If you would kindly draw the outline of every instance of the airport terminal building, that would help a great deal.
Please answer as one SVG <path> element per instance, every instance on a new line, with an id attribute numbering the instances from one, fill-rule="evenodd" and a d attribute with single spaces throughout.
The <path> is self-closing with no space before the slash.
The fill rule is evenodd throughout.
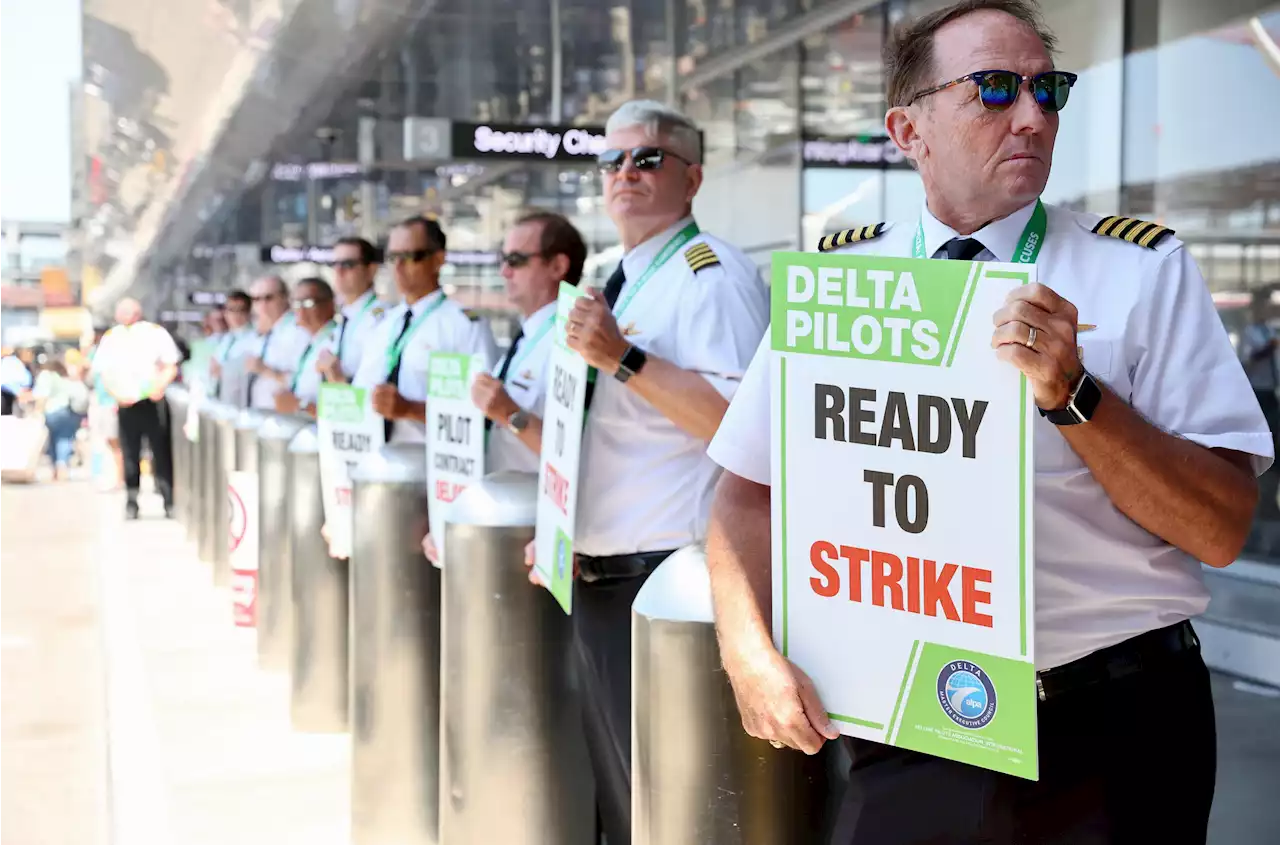
<path id="1" fill-rule="evenodd" d="M 608 114 L 628 98 L 647 97 L 675 104 L 701 124 L 707 181 L 694 208 L 701 224 L 765 264 L 774 250 L 812 248 L 823 233 L 884 220 L 914 220 L 922 195 L 918 178 L 883 137 L 882 45 L 897 19 L 944 5 L 936 0 L 84 0 L 84 86 L 72 96 L 76 149 L 73 247 L 90 300 L 105 304 L 129 290 L 173 323 L 198 318 L 200 296 L 247 283 L 265 270 L 296 278 L 322 270 L 330 244 L 347 234 L 381 240 L 392 222 L 418 212 L 438 215 L 449 234 L 451 295 L 494 316 L 498 336 L 511 334 L 495 253 L 505 228 L 523 206 L 535 205 L 563 212 L 579 226 L 591 250 L 587 272 L 603 281 L 621 255 L 617 238 L 601 207 L 601 181 L 593 165 Z M 1142 217 L 1174 228 L 1196 255 L 1230 331 L 1238 334 L 1252 318 L 1252 300 L 1280 300 L 1280 180 L 1280 2 L 1266 0 L 1043 0 L 1046 17 L 1060 39 L 1059 66 L 1081 74 L 1062 121 L 1047 201 L 1094 212 Z M 1280 633 L 1256 618 L 1254 580 L 1276 593 L 1268 625 L 1280 616 L 1280 532 L 1280 514 L 1271 502 L 1249 547 L 1256 562 L 1215 593 L 1214 616 L 1236 652 L 1253 649 L 1260 630 L 1280 649 Z"/>

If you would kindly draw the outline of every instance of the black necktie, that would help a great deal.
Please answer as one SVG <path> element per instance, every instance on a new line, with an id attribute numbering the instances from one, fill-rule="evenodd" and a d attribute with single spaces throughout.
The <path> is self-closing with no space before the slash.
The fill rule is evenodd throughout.
<path id="1" fill-rule="evenodd" d="M 255 383 L 258 377 L 258 373 L 250 373 L 247 382 L 246 403 L 246 407 L 251 407 L 252 403 L 252 391 Z M 270 339 L 274 328 L 274 324 L 264 336 L 258 357 L 261 363 L 265 364 L 265 358 Z"/>
<path id="2" fill-rule="evenodd" d="M 976 239 L 958 237 L 950 240 L 943 245 L 944 256 L 938 256 L 953 260 L 972 260 L 985 249 L 984 245 Z"/>
<path id="3" fill-rule="evenodd" d="M 505 380 L 511 366 L 516 351 L 519 344 L 523 337 L 523 329 L 520 329 L 514 337 L 501 364 L 497 377 L 498 381 L 505 384 Z M 493 419 L 486 418 L 485 423 L 485 428 L 486 432 L 492 428 L 493 424 Z"/>
<path id="4" fill-rule="evenodd" d="M 604 294 L 608 306 L 611 310 L 616 303 L 626 279 L 623 265 L 621 261 L 606 283 Z M 589 409 L 592 403 L 597 375 L 596 368 L 590 368 L 588 372 L 588 378 L 585 388 L 585 400 L 584 411 Z"/>
<path id="5" fill-rule="evenodd" d="M 386 379 L 386 383 L 398 388 L 398 382 L 404 350 L 401 349 L 389 374 Z M 403 323 L 400 332 L 392 343 L 390 348 L 394 349 L 400 342 L 409 328 L 413 315 L 411 308 L 406 307 Z M 393 420 L 384 418 L 384 439 L 388 442 L 390 441 L 393 427 Z"/>

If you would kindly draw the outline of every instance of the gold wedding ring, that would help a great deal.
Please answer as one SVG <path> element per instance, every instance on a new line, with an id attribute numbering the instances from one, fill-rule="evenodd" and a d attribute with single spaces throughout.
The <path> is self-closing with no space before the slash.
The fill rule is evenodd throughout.
<path id="1" fill-rule="evenodd" d="M 1029 348 L 1034 348 L 1038 333 L 1037 329 L 1033 326 L 1029 328 L 1029 333 L 1025 345 Z"/>

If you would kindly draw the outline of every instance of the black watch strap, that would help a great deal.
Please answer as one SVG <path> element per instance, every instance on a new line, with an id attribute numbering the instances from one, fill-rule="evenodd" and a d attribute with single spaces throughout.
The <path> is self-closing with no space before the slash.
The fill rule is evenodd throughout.
<path id="1" fill-rule="evenodd" d="M 1043 409 L 1039 409 L 1041 415 L 1056 426 L 1078 425 L 1089 421 L 1101 399 L 1101 388 L 1086 370 L 1081 375 L 1072 391 L 1064 408 L 1047 411 Z"/>
<path id="2" fill-rule="evenodd" d="M 629 346 L 627 350 L 622 357 L 615 375 L 616 380 L 624 383 L 641 370 L 647 361 L 647 357 L 643 350 L 635 346 Z"/>

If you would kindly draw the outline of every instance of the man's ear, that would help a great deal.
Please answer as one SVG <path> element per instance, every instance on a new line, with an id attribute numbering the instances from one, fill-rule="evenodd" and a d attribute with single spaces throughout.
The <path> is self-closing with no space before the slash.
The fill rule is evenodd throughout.
<path id="1" fill-rule="evenodd" d="M 686 167 L 686 200 L 691 204 L 699 189 L 703 181 L 704 173 L 702 164 L 693 164 Z"/>
<path id="2" fill-rule="evenodd" d="M 549 263 L 550 268 L 558 281 L 565 281 L 568 272 L 570 262 L 568 256 L 563 253 L 558 253 L 553 257 Z"/>
<path id="3" fill-rule="evenodd" d="M 927 153 L 927 147 L 917 125 L 918 111 L 911 106 L 892 107 L 886 114 L 885 125 L 888 136 L 904 155 L 918 165 L 920 161 Z"/>

